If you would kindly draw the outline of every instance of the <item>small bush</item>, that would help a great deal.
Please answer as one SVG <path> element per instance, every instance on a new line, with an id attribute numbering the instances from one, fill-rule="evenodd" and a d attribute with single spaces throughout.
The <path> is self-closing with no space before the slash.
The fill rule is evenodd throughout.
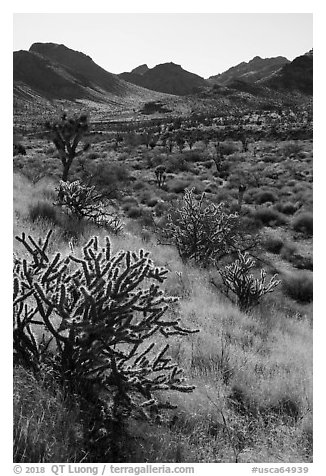
<path id="1" fill-rule="evenodd" d="M 198 162 L 202 160 L 202 154 L 197 150 L 191 150 L 189 151 L 185 151 L 184 154 L 184 159 L 188 162 Z"/>
<path id="2" fill-rule="evenodd" d="M 134 190 L 140 190 L 144 188 L 144 182 L 142 181 L 136 181 L 133 186 Z"/>
<path id="3" fill-rule="evenodd" d="M 283 287 L 284 291 L 288 296 L 297 301 L 301 303 L 310 303 L 313 299 L 313 277 L 311 273 L 304 271 L 299 272 L 286 275 L 283 280 Z"/>
<path id="4" fill-rule="evenodd" d="M 302 145 L 297 143 L 298 142 L 291 142 L 289 143 L 284 145 L 282 149 L 283 153 L 285 157 L 289 157 L 292 155 L 297 155 L 302 151 L 303 147 Z"/>
<path id="5" fill-rule="evenodd" d="M 313 235 L 313 214 L 309 212 L 305 212 L 298 215 L 294 218 L 292 222 L 292 226 L 295 231 L 301 232 L 311 236 Z"/>
<path id="6" fill-rule="evenodd" d="M 277 204 L 276 208 L 281 212 L 286 215 L 292 215 L 297 211 L 297 207 L 294 203 L 290 202 L 287 202 L 283 204 L 281 203 Z"/>
<path id="7" fill-rule="evenodd" d="M 256 219 L 260 221 L 263 225 L 268 226 L 282 225 L 286 223 L 286 219 L 282 214 L 271 208 L 265 207 L 257 210 L 256 210 L 254 215 Z"/>
<path id="8" fill-rule="evenodd" d="M 232 142 L 224 142 L 219 144 L 219 152 L 224 156 L 231 155 L 237 151 L 238 151 L 238 149 L 237 145 Z"/>
<path id="9" fill-rule="evenodd" d="M 52 223 L 56 224 L 58 221 L 57 211 L 53 205 L 47 202 L 37 202 L 37 203 L 31 206 L 29 210 L 29 217 L 32 222 L 37 221 L 35 220 L 41 219 L 46 220 Z"/>
<path id="10" fill-rule="evenodd" d="M 95 169 L 92 173 L 93 177 L 93 183 L 98 186 L 102 188 L 109 187 L 113 188 L 119 186 L 119 182 L 122 183 L 126 182 L 130 177 L 129 171 L 125 164 L 112 164 L 100 163 Z"/>
<path id="11" fill-rule="evenodd" d="M 276 195 L 271 191 L 261 191 L 256 195 L 255 199 L 258 204 L 265 204 L 263 203 L 269 202 L 274 203 L 277 199 Z"/>
<path id="12" fill-rule="evenodd" d="M 177 179 L 173 180 L 171 180 L 168 184 L 168 188 L 169 192 L 179 193 L 183 193 L 185 190 L 189 185 L 189 181 Z"/>
<path id="13" fill-rule="evenodd" d="M 263 241 L 263 245 L 266 250 L 267 251 L 275 254 L 279 254 L 283 246 L 283 242 L 282 238 L 273 236 L 269 236 Z"/>
<path id="14" fill-rule="evenodd" d="M 280 252 L 282 258 L 288 260 L 286 261 L 292 262 L 293 257 L 297 250 L 297 246 L 293 243 L 284 243 L 281 250 L 281 254 Z"/>
<path id="15" fill-rule="evenodd" d="M 184 157 L 176 156 L 177 157 L 172 157 L 167 161 L 165 165 L 166 167 L 166 171 L 169 173 L 181 172 L 185 172 L 189 170 L 189 164 L 185 161 Z"/>
<path id="16" fill-rule="evenodd" d="M 127 211 L 126 209 L 126 213 L 129 218 L 135 219 L 140 217 L 142 213 L 141 209 L 139 207 L 135 206 L 131 206 Z"/>
<path id="17" fill-rule="evenodd" d="M 155 212 L 156 216 L 160 217 L 161 216 L 168 210 L 168 205 L 166 203 L 162 202 L 158 202 L 155 206 Z"/>
<path id="18" fill-rule="evenodd" d="M 25 147 L 21 144 L 14 144 L 13 147 L 13 154 L 14 156 L 19 155 L 26 155 L 26 151 Z"/>
<path id="19" fill-rule="evenodd" d="M 151 207 L 155 207 L 158 202 L 158 199 L 155 197 L 151 197 L 153 198 L 149 198 L 147 201 L 147 206 L 153 208 Z"/>

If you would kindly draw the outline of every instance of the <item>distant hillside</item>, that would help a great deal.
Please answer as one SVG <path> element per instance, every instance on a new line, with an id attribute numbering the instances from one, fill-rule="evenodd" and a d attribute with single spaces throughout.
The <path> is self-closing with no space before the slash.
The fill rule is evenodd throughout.
<path id="1" fill-rule="evenodd" d="M 280 91 L 297 91 L 309 95 L 313 95 L 313 52 L 312 50 L 307 53 L 294 59 L 291 63 L 285 65 L 278 73 L 267 79 L 263 84 L 267 86 Z"/>
<path id="2" fill-rule="evenodd" d="M 265 78 L 270 77 L 270 75 L 280 70 L 285 64 L 289 63 L 289 60 L 284 57 L 280 56 L 273 58 L 268 58 L 264 59 L 256 55 L 250 62 L 243 62 L 237 65 L 218 75 L 212 76 L 207 80 L 211 83 L 225 86 L 229 84 L 230 82 L 239 80 L 250 83 L 254 83 Z"/>
<path id="3" fill-rule="evenodd" d="M 13 63 L 14 95 L 25 100 L 32 99 L 36 96 L 50 100 L 70 100 L 87 99 L 99 102 L 105 102 L 120 101 L 125 99 L 140 98 L 145 100 L 160 99 L 158 94 L 151 93 L 146 89 L 140 88 L 127 82 L 97 65 L 90 57 L 82 53 L 70 49 L 65 46 L 51 43 L 34 43 L 28 51 L 14 51 Z"/>
<path id="4" fill-rule="evenodd" d="M 123 73 L 118 76 L 123 79 L 129 82 L 155 91 L 182 96 L 192 94 L 196 92 L 207 85 L 206 81 L 201 77 L 185 70 L 181 66 L 171 62 L 158 65 L 153 68 L 141 73 L 142 74 L 137 73 L 137 68 L 130 73 Z M 144 69 L 142 64 L 142 72 Z"/>
<path id="5" fill-rule="evenodd" d="M 53 64 L 51 61 L 35 53 L 26 51 L 14 52 L 13 59 L 13 69 L 14 89 L 19 85 L 24 85 L 39 94 L 50 99 L 59 99 L 82 98 L 86 96 L 86 92 L 84 89 L 68 71 L 58 65 Z"/>
<path id="6" fill-rule="evenodd" d="M 108 72 L 99 66 L 88 56 L 83 53 L 72 50 L 63 45 L 61 45 L 50 43 L 36 43 L 31 46 L 30 51 L 41 55 L 58 64 L 71 74 L 83 87 L 89 87 L 96 90 L 108 92 L 118 95 L 123 95 L 126 88 L 125 86 L 118 77 Z"/>

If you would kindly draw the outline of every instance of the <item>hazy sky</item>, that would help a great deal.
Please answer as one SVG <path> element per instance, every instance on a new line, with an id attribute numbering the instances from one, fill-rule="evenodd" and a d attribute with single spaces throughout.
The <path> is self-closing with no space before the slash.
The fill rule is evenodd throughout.
<path id="1" fill-rule="evenodd" d="M 173 61 L 187 70 L 205 77 L 219 73 L 243 61 L 248 61 L 255 56 L 267 57 L 284 56 L 291 60 L 313 48 L 312 14 L 306 13 L 155 13 L 96 14 L 16 13 L 14 17 L 14 51 L 22 49 L 28 50 L 33 42 L 50 42 L 62 44 L 91 56 L 94 61 L 108 71 L 115 73 L 129 71 L 138 65 L 146 63 L 150 68 L 161 63 Z"/>

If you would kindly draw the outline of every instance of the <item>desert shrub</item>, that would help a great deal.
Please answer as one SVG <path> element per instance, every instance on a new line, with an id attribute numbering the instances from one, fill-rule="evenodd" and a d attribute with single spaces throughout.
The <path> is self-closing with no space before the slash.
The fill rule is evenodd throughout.
<path id="1" fill-rule="evenodd" d="M 145 185 L 144 186 L 144 182 L 139 180 L 140 181 L 136 181 L 133 185 L 134 190 L 137 190 L 135 191 L 143 189 Z"/>
<path id="2" fill-rule="evenodd" d="M 291 143 L 284 144 L 282 148 L 282 151 L 285 157 L 289 157 L 292 155 L 298 155 L 301 151 L 302 153 L 303 145 L 296 142 L 289 142 Z"/>
<path id="3" fill-rule="evenodd" d="M 155 207 L 158 202 L 158 199 L 155 197 L 150 197 L 149 199 L 148 197 L 147 203 L 146 201 L 147 206 L 153 208 L 151 207 Z"/>
<path id="4" fill-rule="evenodd" d="M 311 272 L 305 271 L 301 271 L 299 272 L 286 274 L 283 279 L 282 283 L 284 292 L 290 297 L 295 300 L 301 303 L 310 303 L 313 299 L 313 277 Z"/>
<path id="5" fill-rule="evenodd" d="M 205 160 L 207 161 L 203 161 L 202 164 L 205 168 L 209 169 L 211 168 L 213 164 L 212 160 Z M 217 174 L 218 176 L 218 171 Z"/>
<path id="6" fill-rule="evenodd" d="M 136 206 L 132 206 L 126 210 L 126 215 L 130 218 L 135 219 L 140 217 L 142 213 L 142 211 L 140 207 Z"/>
<path id="7" fill-rule="evenodd" d="M 184 159 L 188 162 L 198 162 L 203 160 L 201 152 L 197 150 L 190 150 L 184 152 Z"/>
<path id="8" fill-rule="evenodd" d="M 176 156 L 170 157 L 166 162 L 165 160 L 164 166 L 166 167 L 166 171 L 170 173 L 181 172 L 185 172 L 189 170 L 189 165 L 185 159 L 181 154 L 181 156 Z"/>
<path id="9" fill-rule="evenodd" d="M 40 219 L 46 220 L 54 224 L 56 224 L 58 221 L 57 211 L 54 205 L 49 203 L 49 202 L 44 201 L 42 202 L 40 201 L 35 204 L 31 205 L 29 209 L 29 216 L 30 220 L 34 222 L 35 220 Z"/>
<path id="10" fill-rule="evenodd" d="M 185 261 L 192 260 L 196 263 L 206 266 L 210 263 L 216 263 L 221 257 L 230 253 L 231 249 L 233 250 L 238 238 L 238 231 L 239 219 L 236 214 L 230 214 L 226 212 L 223 204 L 216 205 L 206 201 L 204 192 L 198 200 L 194 195 L 193 189 L 190 190 L 186 190 L 182 201 L 179 202 L 176 207 L 168 216 L 168 223 L 166 229 L 166 235 L 176 247 L 181 258 Z"/>
<path id="11" fill-rule="evenodd" d="M 147 209 L 143 209 L 145 208 L 141 209 L 141 215 L 139 221 L 142 226 L 147 227 L 152 227 L 154 224 L 152 211 Z"/>
<path id="12" fill-rule="evenodd" d="M 264 239 L 262 244 L 266 250 L 267 251 L 275 254 L 279 254 L 283 246 L 284 240 L 280 237 L 273 236 L 269 236 Z"/>
<path id="13" fill-rule="evenodd" d="M 137 204 L 138 202 L 136 198 L 134 196 L 130 195 L 127 195 L 123 197 L 121 201 L 123 205 L 128 204 Z"/>
<path id="14" fill-rule="evenodd" d="M 300 214 L 295 217 L 294 218 L 292 222 L 292 228 L 296 231 L 304 233 L 310 236 L 313 235 L 313 214 L 309 212 L 305 212 Z"/>
<path id="15" fill-rule="evenodd" d="M 13 145 L 13 156 L 20 155 L 26 155 L 26 149 L 23 145 L 18 143 Z"/>
<path id="16" fill-rule="evenodd" d="M 286 223 L 286 219 L 282 214 L 271 208 L 267 207 L 266 207 L 261 208 L 257 209 L 259 210 L 255 210 L 254 215 L 255 219 L 259 220 L 263 225 L 271 225 L 269 226 L 278 225 L 282 225 Z"/>
<path id="17" fill-rule="evenodd" d="M 274 203 L 277 199 L 276 195 L 271 191 L 262 191 L 258 192 L 255 198 L 256 202 L 259 204 L 263 204 L 267 202 L 269 202 Z"/>
<path id="18" fill-rule="evenodd" d="M 282 258 L 288 260 L 286 261 L 292 262 L 292 258 L 295 253 L 296 253 L 297 249 L 297 245 L 294 243 L 285 242 L 282 247 L 281 250 L 280 254 Z"/>
<path id="19" fill-rule="evenodd" d="M 297 205 L 292 202 L 287 202 L 285 203 L 278 203 L 276 206 L 277 210 L 286 215 L 293 215 L 297 210 Z"/>
<path id="20" fill-rule="evenodd" d="M 275 288 L 280 282 L 275 275 L 270 279 L 269 283 L 266 283 L 266 271 L 261 268 L 260 278 L 256 278 L 251 274 L 249 274 L 250 270 L 255 266 L 255 261 L 250 257 L 248 253 L 241 253 L 239 250 L 238 255 L 238 259 L 219 272 L 227 292 L 232 291 L 235 295 L 237 300 L 237 304 L 242 311 L 247 311 L 258 304 L 261 298 L 268 293 L 273 292 Z"/>
<path id="21" fill-rule="evenodd" d="M 86 160 L 95 160 L 99 158 L 100 156 L 101 155 L 97 152 L 92 152 L 88 154 L 87 153 Z"/>
<path id="22" fill-rule="evenodd" d="M 230 141 L 228 142 L 221 142 L 219 145 L 219 153 L 224 156 L 231 155 L 237 151 L 238 149 L 237 145 L 234 143 Z"/>
<path id="23" fill-rule="evenodd" d="M 102 188 L 115 188 L 119 187 L 119 183 L 124 183 L 128 181 L 130 177 L 129 170 L 125 164 L 116 164 L 102 162 L 96 165 L 90 172 L 93 178 L 93 182 L 97 187 Z"/>
<path id="24" fill-rule="evenodd" d="M 304 256 L 299 253 L 293 253 L 289 260 L 294 267 L 301 270 L 308 270 L 312 271 L 313 269 L 313 258 L 310 256 Z"/>
<path id="25" fill-rule="evenodd" d="M 134 410 L 144 415 L 147 408 L 160 409 L 157 395 L 160 390 L 174 390 L 190 393 L 194 387 L 185 385 L 182 369 L 167 355 L 169 344 L 159 348 L 155 340 L 174 335 L 185 336 L 194 331 L 181 327 L 175 313 L 172 320 L 163 316 L 176 299 L 165 295 L 160 286 L 165 280 L 168 272 L 165 268 L 157 268 L 149 257 L 149 253 L 141 249 L 137 252 L 123 251 L 113 254 L 109 237 L 102 247 L 96 237 L 92 237 L 82 249 L 65 257 L 58 253 L 53 256 L 47 254 L 51 231 L 44 240 L 35 241 L 31 236 L 27 242 L 25 235 L 16 238 L 25 246 L 28 256 L 24 260 L 15 255 L 14 270 L 14 363 L 23 365 L 38 373 L 44 364 L 56 370 L 65 391 L 69 395 L 83 399 L 87 398 L 88 408 L 92 407 L 97 418 L 90 423 L 89 436 L 90 451 L 97 449 L 100 462 L 116 457 L 117 441 L 122 434 L 126 420 Z M 47 348 L 52 341 L 54 359 Z M 38 339 L 36 335 L 36 327 L 44 338 Z M 39 318 L 33 319 L 37 312 Z"/>
<path id="26" fill-rule="evenodd" d="M 161 201 L 162 202 L 158 202 L 155 206 L 155 214 L 159 217 L 163 215 L 168 209 L 168 205 L 165 203 Z"/>
<path id="27" fill-rule="evenodd" d="M 190 182 L 186 180 L 174 179 L 169 181 L 167 186 L 169 191 L 169 192 L 178 193 L 183 193 L 188 186 L 189 186 Z"/>

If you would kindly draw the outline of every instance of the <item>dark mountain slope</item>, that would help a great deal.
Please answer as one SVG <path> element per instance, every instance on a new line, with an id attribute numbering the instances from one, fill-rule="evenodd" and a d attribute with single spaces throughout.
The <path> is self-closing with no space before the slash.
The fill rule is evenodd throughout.
<path id="1" fill-rule="evenodd" d="M 312 51 L 307 54 L 297 57 L 290 63 L 284 66 L 281 71 L 265 81 L 263 84 L 276 90 L 297 91 L 309 95 L 313 95 L 313 56 Z"/>
<path id="2" fill-rule="evenodd" d="M 37 53 L 53 61 L 63 67 L 75 77 L 79 81 L 82 86 L 94 88 L 119 95 L 124 93 L 126 88 L 118 77 L 108 72 L 99 66 L 88 56 L 80 52 L 75 51 L 66 47 L 67 46 L 50 43 L 36 43 L 31 46 L 30 51 Z"/>
<path id="3" fill-rule="evenodd" d="M 46 108 L 51 101 L 65 100 L 72 101 L 88 100 L 100 104 L 109 104 L 113 106 L 126 105 L 132 106 L 145 101 L 168 99 L 166 95 L 149 90 L 127 82 L 97 65 L 90 57 L 82 53 L 75 51 L 64 46 L 51 43 L 36 43 L 31 46 L 30 51 L 18 51 L 13 54 L 14 104 L 24 107 L 25 102 L 31 103 L 38 102 Z"/>
<path id="4" fill-rule="evenodd" d="M 165 93 L 177 95 L 188 95 L 198 91 L 201 88 L 207 85 L 205 80 L 201 77 L 185 70 L 181 66 L 171 62 L 158 65 L 142 74 L 135 74 L 135 69 L 130 73 L 123 73 L 119 76 L 127 81 L 152 90 Z"/>
<path id="5" fill-rule="evenodd" d="M 28 88 L 49 99 L 65 99 L 90 97 L 81 85 L 77 83 L 76 79 L 65 70 L 58 65 L 54 65 L 51 61 L 35 53 L 26 51 L 14 52 L 13 59 L 13 70 L 14 86 L 21 84 L 28 86 Z"/>

